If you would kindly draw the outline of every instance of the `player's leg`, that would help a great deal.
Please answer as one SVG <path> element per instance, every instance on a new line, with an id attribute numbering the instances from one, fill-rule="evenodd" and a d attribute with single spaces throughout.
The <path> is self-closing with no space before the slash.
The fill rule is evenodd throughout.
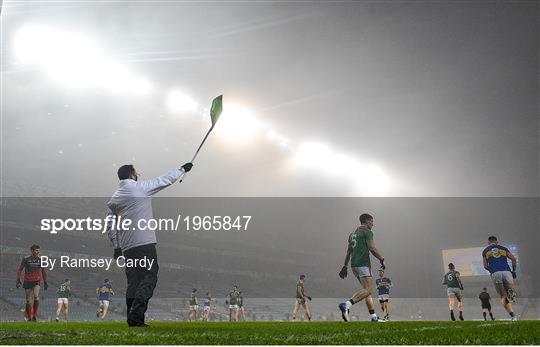
<path id="1" fill-rule="evenodd" d="M 455 321 L 454 311 L 455 295 L 454 293 L 450 293 L 448 294 L 449 302 L 449 307 L 451 319 L 453 321 Z"/>
<path id="2" fill-rule="evenodd" d="M 30 321 L 32 320 L 32 312 L 33 292 L 33 288 L 27 288 L 29 289 L 25 289 L 25 301 L 26 299 L 25 311 L 27 320 Z"/>
<path id="3" fill-rule="evenodd" d="M 348 300 L 344 302 L 339 304 L 338 307 L 340 309 L 344 322 L 349 320 L 348 314 L 351 307 L 355 304 L 371 296 L 372 291 L 371 276 L 371 269 L 368 267 L 353 267 L 352 271 L 355 276 L 361 284 L 362 290 L 356 293 Z M 365 302 L 367 303 L 368 309 L 372 315 L 372 321 L 374 316 L 376 320 L 376 315 L 374 314 L 373 301 L 372 299 Z"/>
<path id="4" fill-rule="evenodd" d="M 295 303 L 293 310 L 292 316 L 292 320 L 295 321 L 297 316 L 297 314 L 300 308 L 300 304 L 298 300 L 296 300 Z"/>
<path id="5" fill-rule="evenodd" d="M 59 320 L 60 313 L 62 312 L 63 307 L 63 303 L 62 298 L 58 298 L 57 301 L 57 305 L 55 317 L 55 321 L 58 322 Z"/>
<path id="6" fill-rule="evenodd" d="M 378 320 L 377 316 L 375 312 L 375 306 L 371 294 L 373 291 L 372 281 L 372 277 L 370 276 L 366 276 L 358 278 L 363 288 L 365 293 L 369 293 L 368 294 L 365 298 L 365 303 L 370 315 L 371 315 L 371 319 L 372 321 L 376 321 Z"/>
<path id="7" fill-rule="evenodd" d="M 487 310 L 488 310 L 491 320 L 495 320 L 495 319 L 491 310 L 491 306 L 492 305 L 488 306 Z"/>
<path id="8" fill-rule="evenodd" d="M 385 299 L 384 305 L 384 309 L 383 311 L 385 315 L 385 317 L 383 318 L 388 319 L 389 317 L 389 299 Z"/>
<path id="9" fill-rule="evenodd" d="M 40 292 L 40 285 L 35 285 L 33 288 L 33 314 L 32 319 L 33 321 L 37 321 L 37 317 L 38 313 L 40 300 L 39 296 Z"/>
<path id="10" fill-rule="evenodd" d="M 487 319 L 487 310 L 488 309 L 484 308 L 482 310 L 484 321 L 488 320 Z"/>
<path id="11" fill-rule="evenodd" d="M 304 302 L 303 307 L 307 317 L 308 321 L 311 321 L 312 317 L 310 308 L 308 303 L 306 302 Z"/>
<path id="12" fill-rule="evenodd" d="M 103 320 L 106 316 L 108 312 L 109 303 L 111 303 L 107 300 L 104 300 L 103 304 L 103 308 L 101 317 Z"/>
<path id="13" fill-rule="evenodd" d="M 503 282 L 507 296 L 509 302 L 514 303 L 516 302 L 516 290 L 514 282 L 512 276 L 510 272 L 504 272 L 503 278 Z"/>
<path id="14" fill-rule="evenodd" d="M 63 305 L 64 309 L 64 316 L 66 323 L 68 320 L 69 304 L 68 299 L 65 299 L 65 301 Z"/>
<path id="15" fill-rule="evenodd" d="M 515 319 L 515 315 L 514 314 L 512 305 L 509 300 L 508 298 L 507 287 L 504 283 L 503 274 L 505 272 L 496 272 L 492 274 L 492 276 L 494 283 L 495 288 L 501 299 L 501 302 L 503 306 L 513 320 Z"/>
<path id="16" fill-rule="evenodd" d="M 457 294 L 459 295 L 456 295 L 456 298 L 458 302 L 459 320 L 464 320 L 463 315 L 463 303 L 461 294 Z"/>

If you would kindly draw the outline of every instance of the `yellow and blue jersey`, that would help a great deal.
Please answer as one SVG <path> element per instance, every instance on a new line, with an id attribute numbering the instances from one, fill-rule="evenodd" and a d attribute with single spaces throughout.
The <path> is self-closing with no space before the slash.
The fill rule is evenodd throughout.
<path id="1" fill-rule="evenodd" d="M 98 300 L 106 300 L 110 301 L 111 299 L 111 297 L 112 287 L 110 283 L 103 283 L 99 288 L 99 296 Z"/>
<path id="2" fill-rule="evenodd" d="M 507 256 L 510 251 L 506 247 L 496 244 L 492 244 L 485 248 L 482 254 L 487 260 L 489 272 L 492 273 L 500 271 L 511 271 L 510 267 L 508 264 L 508 256 Z"/>
<path id="3" fill-rule="evenodd" d="M 388 295 L 390 292 L 390 288 L 392 285 L 392 281 L 387 277 L 381 277 L 377 279 L 376 280 L 376 284 L 378 291 L 378 295 Z"/>

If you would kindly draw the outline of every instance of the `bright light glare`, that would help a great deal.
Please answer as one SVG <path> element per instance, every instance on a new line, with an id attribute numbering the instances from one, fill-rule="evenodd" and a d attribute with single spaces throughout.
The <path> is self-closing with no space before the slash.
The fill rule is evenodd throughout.
<path id="1" fill-rule="evenodd" d="M 295 163 L 302 167 L 312 168 L 315 167 L 319 167 L 324 168 L 327 162 L 332 159 L 332 154 L 328 146 L 322 143 L 314 142 L 307 142 L 300 145 L 293 159 Z"/>
<path id="2" fill-rule="evenodd" d="M 104 55 L 94 43 L 87 39 L 75 33 L 63 33 L 46 27 L 35 25 L 30 25 L 19 30 L 15 36 L 15 54 L 17 59 L 20 63 L 31 64 L 38 64 L 45 70 L 55 79 L 72 86 L 84 86 L 98 82 L 100 78 L 100 68 L 103 63 Z"/>
<path id="3" fill-rule="evenodd" d="M 243 107 L 231 105 L 226 107 L 224 107 L 223 113 L 220 117 L 219 121 L 216 126 L 216 132 L 224 139 L 231 142 L 242 143 L 246 143 L 254 140 L 260 129 L 260 125 L 253 115 L 251 111 Z"/>
<path id="4" fill-rule="evenodd" d="M 172 111 L 179 112 L 196 112 L 198 109 L 198 105 L 196 101 L 195 101 L 189 96 L 179 91 L 171 91 L 168 96 L 167 103 L 169 107 Z"/>
<path id="5" fill-rule="evenodd" d="M 363 164 L 353 157 L 345 154 L 337 153 L 330 149 L 326 144 L 318 142 L 307 142 L 300 145 L 292 161 L 300 168 L 309 169 L 318 169 L 326 173 L 330 179 L 335 179 L 336 176 L 343 177 L 352 181 L 361 194 L 379 195 L 384 194 L 388 191 L 390 184 L 390 179 L 384 170 L 379 166 L 375 164 Z"/>
<path id="6" fill-rule="evenodd" d="M 152 85 L 146 78 L 142 77 L 135 77 L 137 78 L 133 78 L 132 85 L 132 91 L 136 93 L 137 94 L 149 94 L 152 89 Z"/>
<path id="7" fill-rule="evenodd" d="M 72 87 L 85 87 L 94 86 L 101 87 L 114 92 L 131 92 L 139 94 L 148 94 L 151 89 L 151 85 L 146 79 L 132 74 L 125 66 L 109 61 L 104 53 L 95 43 L 79 34 L 70 32 L 64 32 L 40 25 L 29 25 L 16 32 L 14 44 L 15 55 L 18 62 L 24 64 L 34 64 L 39 66 L 55 80 Z"/>
<path id="8" fill-rule="evenodd" d="M 387 192 L 390 186 L 390 180 L 388 176 L 384 170 L 377 165 L 373 164 L 369 164 L 362 167 L 362 169 L 358 171 L 358 173 L 355 178 L 358 188 L 363 192 L 370 194 L 378 195 L 383 194 Z"/>

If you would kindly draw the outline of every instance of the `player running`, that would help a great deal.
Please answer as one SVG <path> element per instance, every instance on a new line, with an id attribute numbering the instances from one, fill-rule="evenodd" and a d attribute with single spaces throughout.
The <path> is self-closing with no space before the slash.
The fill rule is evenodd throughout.
<path id="1" fill-rule="evenodd" d="M 374 220 L 371 215 L 364 213 L 359 217 L 361 225 L 353 232 L 349 235 L 347 248 L 344 265 L 338 275 L 343 279 L 347 277 L 347 268 L 350 260 L 352 272 L 358 280 L 363 289 L 355 294 L 348 300 L 338 305 L 344 321 L 349 321 L 349 309 L 355 304 L 365 299 L 366 305 L 371 316 L 371 322 L 377 322 L 378 318 L 375 312 L 372 296 L 373 289 L 370 257 L 370 253 L 374 255 L 381 263 L 381 268 L 385 269 L 384 259 L 376 247 L 373 238 L 373 232 Z"/>
<path id="2" fill-rule="evenodd" d="M 459 319 L 464 321 L 462 310 L 463 306 L 462 297 L 462 290 L 464 289 L 460 278 L 460 273 L 457 271 L 455 271 L 455 267 L 453 263 L 448 264 L 449 271 L 444 275 L 444 280 L 442 284 L 447 286 L 447 293 L 449 300 L 449 307 L 451 319 L 453 321 L 455 321 L 454 311 L 454 307 L 455 299 L 458 301 Z"/>
<path id="3" fill-rule="evenodd" d="M 226 302 L 229 306 L 229 320 L 232 321 L 238 321 L 238 299 L 240 294 L 239 293 L 238 288 L 235 284 L 232 289 L 229 293 Z"/>
<path id="4" fill-rule="evenodd" d="M 109 279 L 104 279 L 104 282 L 96 290 L 96 296 L 99 302 L 99 307 L 96 316 L 99 318 L 104 319 L 108 313 L 108 309 L 111 299 L 112 295 L 116 295 L 110 283 Z"/>
<path id="5" fill-rule="evenodd" d="M 207 292 L 205 298 L 203 305 L 203 321 L 209 321 L 209 317 L 211 310 L 211 303 L 213 299 L 211 297 L 209 292 Z"/>
<path id="6" fill-rule="evenodd" d="M 491 320 L 495 320 L 495 319 L 491 311 L 490 296 L 488 292 L 487 293 L 487 288 L 483 288 L 483 290 L 479 295 L 479 299 L 481 300 L 481 304 L 483 312 L 483 317 L 486 322 L 487 318 L 487 314 L 486 314 L 488 311 L 491 318 Z"/>
<path id="7" fill-rule="evenodd" d="M 69 299 L 71 296 L 71 284 L 69 279 L 65 279 L 64 283 L 61 284 L 57 291 L 58 300 L 57 298 L 57 307 L 55 321 L 59 323 L 59 317 L 62 310 L 64 314 L 64 318 L 67 323 L 68 319 L 68 309 Z"/>
<path id="8" fill-rule="evenodd" d="M 196 288 L 193 288 L 190 299 L 190 306 L 189 308 L 190 310 L 188 314 L 188 321 L 197 321 L 198 319 L 198 312 L 199 304 L 197 295 L 198 291 Z"/>
<path id="9" fill-rule="evenodd" d="M 28 321 L 37 321 L 38 310 L 40 301 L 39 297 L 42 279 L 44 291 L 48 289 L 47 276 L 46 268 L 41 266 L 40 249 L 39 245 L 34 244 L 30 247 L 31 255 L 23 258 L 16 274 L 17 277 L 16 282 L 16 287 L 20 288 L 21 284 L 25 290 L 26 305 L 25 306 L 25 316 Z M 24 272 L 24 283 L 21 283 L 21 277 L 23 270 Z"/>
<path id="10" fill-rule="evenodd" d="M 312 317 L 311 313 L 310 308 L 306 300 L 307 299 L 311 302 L 311 297 L 305 294 L 304 280 L 306 276 L 303 273 L 296 285 L 296 299 L 295 304 L 292 315 L 292 321 L 296 321 L 297 314 L 300 308 L 303 307 L 305 314 L 310 322 Z"/>
<path id="11" fill-rule="evenodd" d="M 384 269 L 379 269 L 379 278 L 375 281 L 378 292 L 378 298 L 381 305 L 381 309 L 383 310 L 384 316 L 384 320 L 389 320 L 389 301 L 390 289 L 393 285 L 391 279 L 384 276 Z"/>
<path id="12" fill-rule="evenodd" d="M 495 288 L 501 299 L 501 302 L 513 321 L 517 320 L 517 317 L 515 317 L 511 303 L 515 302 L 516 297 L 516 293 L 514 284 L 514 280 L 517 276 L 516 275 L 517 260 L 513 254 L 505 247 L 498 244 L 498 239 L 494 236 L 490 236 L 488 239 L 488 245 L 482 252 L 484 268 L 490 272 Z M 511 271 L 507 260 L 510 259 L 512 264 L 512 269 Z"/>

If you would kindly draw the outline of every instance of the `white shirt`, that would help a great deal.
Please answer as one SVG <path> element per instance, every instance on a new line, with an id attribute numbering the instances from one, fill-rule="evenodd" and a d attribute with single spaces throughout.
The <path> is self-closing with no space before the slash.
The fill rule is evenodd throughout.
<path id="1" fill-rule="evenodd" d="M 178 167 L 165 174 L 154 179 L 141 181 L 136 181 L 132 179 L 125 179 L 120 181 L 119 187 L 107 204 L 109 209 L 108 215 L 109 215 L 107 228 L 108 234 L 112 247 L 116 248 L 120 248 L 124 251 L 136 247 L 148 244 L 153 244 L 157 242 L 155 232 L 146 227 L 147 221 L 153 218 L 151 200 L 151 196 L 163 189 L 171 185 L 185 174 L 183 168 Z M 121 220 L 131 220 L 131 226 L 125 230 L 116 226 L 114 216 L 121 217 Z"/>

